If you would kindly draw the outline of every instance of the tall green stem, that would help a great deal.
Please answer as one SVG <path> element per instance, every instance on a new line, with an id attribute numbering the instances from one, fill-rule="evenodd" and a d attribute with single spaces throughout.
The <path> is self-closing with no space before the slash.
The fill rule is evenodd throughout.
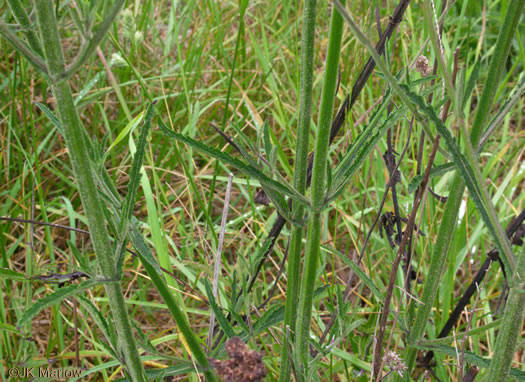
<path id="1" fill-rule="evenodd" d="M 99 198 L 94 176 L 90 165 L 88 151 L 83 133 L 83 127 L 77 112 L 69 83 L 61 78 L 65 69 L 63 54 L 54 11 L 53 2 L 49 0 L 38 0 L 36 4 L 37 18 L 44 51 L 45 60 L 48 68 L 50 83 L 55 99 L 59 117 L 63 127 L 66 143 L 71 159 L 81 199 L 86 215 L 91 236 L 99 267 L 104 278 L 111 280 L 115 277 L 115 259 L 102 210 L 103 206 Z M 105 287 L 124 356 L 127 369 L 133 381 L 146 381 L 141 361 L 126 308 L 124 298 L 120 284 L 116 283 L 107 283 Z"/>
<path id="2" fill-rule="evenodd" d="M 303 15 L 303 21 L 301 50 L 301 63 L 300 96 L 298 128 L 293 182 L 296 190 L 304 196 L 307 186 L 307 174 L 310 128 L 312 104 L 313 71 L 314 57 L 315 21 L 316 0 L 306 0 Z M 300 261 L 302 249 L 303 227 L 293 226 L 289 250 L 288 269 L 288 278 L 285 309 L 285 334 L 288 328 L 294 328 L 297 314 L 297 301 L 299 293 L 300 275 Z M 287 340 L 285 336 L 283 343 L 279 378 L 281 382 L 289 381 L 291 372 L 290 356 L 288 352 Z M 304 217 L 304 205 L 294 202 L 292 206 L 294 220 L 301 221 Z"/>
<path id="3" fill-rule="evenodd" d="M 326 178 L 331 121 L 332 117 L 337 81 L 337 77 L 343 26 L 343 19 L 340 13 L 333 7 L 332 12 L 328 49 L 325 67 L 325 72 L 316 137 L 312 179 L 312 211 L 309 218 L 305 261 L 300 293 L 296 332 L 296 345 L 297 353 L 295 357 L 300 379 L 304 377 L 304 368 L 308 363 L 309 333 L 315 284 L 320 252 L 320 245 L 322 226 L 323 209 L 325 197 Z"/>
<path id="4" fill-rule="evenodd" d="M 433 250 L 429 267 L 430 272 L 425 281 L 422 298 L 422 303 L 417 312 L 414 326 L 409 336 L 409 345 L 415 344 L 423 336 L 437 292 L 445 261 L 453 234 L 455 230 L 459 208 L 464 193 L 465 185 L 459 172 L 456 172 L 451 185 L 451 190 L 446 205 L 443 219 L 439 227 L 438 234 Z M 501 68 L 504 67 L 517 26 L 525 5 L 524 1 L 514 1 L 509 3 L 490 64 L 487 80 L 483 89 L 470 134 L 472 146 L 477 147 L 491 108 L 502 73 Z M 410 371 L 413 367 L 417 350 L 409 346 L 405 360 Z"/>
<path id="5" fill-rule="evenodd" d="M 510 290 L 501 327 L 497 337 L 494 356 L 490 364 L 489 373 L 487 380 L 492 381 L 503 381 L 508 379 L 511 363 L 514 357 L 517 342 L 520 337 L 520 332 L 525 314 L 525 250 L 522 249 L 521 254 L 518 260 L 516 271 L 513 277 L 514 285 Z"/>

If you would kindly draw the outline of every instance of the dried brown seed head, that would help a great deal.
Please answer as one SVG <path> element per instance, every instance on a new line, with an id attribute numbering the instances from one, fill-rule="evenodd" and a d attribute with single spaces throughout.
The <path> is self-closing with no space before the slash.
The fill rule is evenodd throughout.
<path id="1" fill-rule="evenodd" d="M 416 70 L 424 77 L 426 77 L 432 73 L 432 68 L 430 67 L 428 59 L 424 56 L 422 54 L 416 61 Z"/>
<path id="2" fill-rule="evenodd" d="M 262 360 L 262 353 L 249 349 L 247 345 L 242 342 L 239 337 L 233 337 L 225 342 L 225 349 L 230 358 L 226 360 L 220 360 L 210 359 L 210 363 L 215 369 L 216 374 L 224 381 L 229 382 L 239 382 L 243 381 L 252 382 L 258 382 L 263 380 L 266 375 L 267 371 Z"/>

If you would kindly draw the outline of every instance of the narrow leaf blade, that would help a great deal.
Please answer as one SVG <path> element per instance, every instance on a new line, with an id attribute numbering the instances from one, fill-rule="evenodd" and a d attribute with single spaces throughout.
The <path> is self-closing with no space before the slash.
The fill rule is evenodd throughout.
<path id="1" fill-rule="evenodd" d="M 88 280 L 81 283 L 75 285 L 71 285 L 67 287 L 60 288 L 56 291 L 41 298 L 32 305 L 23 313 L 22 317 L 18 320 L 17 327 L 21 327 L 35 316 L 42 310 L 60 302 L 64 299 L 75 295 L 76 294 L 101 283 L 100 281 L 94 280 Z"/>
<path id="2" fill-rule="evenodd" d="M 212 291 L 212 287 L 208 279 L 204 279 L 205 286 L 208 299 L 211 307 L 215 315 L 220 326 L 228 338 L 235 336 L 235 334 L 231 325 L 225 316 L 222 310 L 217 303 Z"/>
<path id="3" fill-rule="evenodd" d="M 175 132 L 169 129 L 161 123 L 159 125 L 161 130 L 164 134 L 197 150 L 234 167 L 243 172 L 247 175 L 256 179 L 269 188 L 293 198 L 309 206 L 309 200 L 295 190 L 286 187 L 270 178 L 260 171 L 252 166 L 246 164 L 233 157 L 226 153 L 206 145 L 187 136 Z"/>

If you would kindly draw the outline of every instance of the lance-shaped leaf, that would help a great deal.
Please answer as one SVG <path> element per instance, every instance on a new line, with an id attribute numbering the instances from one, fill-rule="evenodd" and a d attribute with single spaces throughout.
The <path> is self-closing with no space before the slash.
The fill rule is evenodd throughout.
<path id="1" fill-rule="evenodd" d="M 186 318 L 181 308 L 178 304 L 172 292 L 168 288 L 168 286 L 160 270 L 160 266 L 154 258 L 149 247 L 145 244 L 144 240 L 137 227 L 136 221 L 133 217 L 132 225 L 129 234 L 132 243 L 137 251 L 138 256 L 148 275 L 170 311 L 175 321 L 180 332 L 183 336 L 188 347 L 199 365 L 203 368 L 205 377 L 211 379 L 213 378 L 213 373 L 209 370 L 209 362 L 204 352 L 200 346 L 200 343 Z"/>
<path id="2" fill-rule="evenodd" d="M 60 121 L 52 111 L 48 107 L 41 103 L 35 102 L 36 105 L 48 118 L 57 129 L 62 136 L 64 136 L 64 133 L 62 125 Z M 94 161 L 96 157 L 95 154 L 92 142 L 86 130 L 84 128 L 82 131 L 84 140 L 88 150 L 90 158 Z"/>
<path id="3" fill-rule="evenodd" d="M 266 194 L 282 217 L 286 220 L 294 224 L 302 226 L 304 223 L 294 220 L 285 198 L 278 192 L 267 186 L 263 183 L 260 184 Z M 241 142 L 237 142 L 228 136 L 217 127 L 213 126 L 218 133 L 233 147 L 239 152 L 252 168 L 256 168 L 260 167 L 257 161 L 248 151 Z M 281 184 L 291 187 L 281 175 L 275 170 L 270 167 L 272 174 L 276 175 Z M 254 153 L 253 147 L 243 139 L 247 144 Z M 238 134 L 242 136 L 242 132 L 238 129 Z M 269 165 L 265 161 L 262 162 L 266 165 Z"/>
<path id="4" fill-rule="evenodd" d="M 8 279 L 18 281 L 29 281 L 23 273 L 21 273 L 5 268 L 0 268 L 0 279 Z"/>
<path id="5" fill-rule="evenodd" d="M 61 135 L 63 135 L 63 131 L 62 126 L 59 120 L 49 108 L 43 104 L 38 102 L 35 102 L 36 106 L 45 114 L 52 123 L 59 131 Z"/>
<path id="6" fill-rule="evenodd" d="M 60 288 L 56 291 L 41 298 L 33 304 L 23 313 L 22 317 L 18 320 L 17 327 L 21 327 L 35 316 L 42 310 L 48 307 L 58 303 L 65 299 L 94 286 L 103 283 L 102 281 L 94 280 L 88 280 L 75 285 L 71 285 L 67 287 Z"/>
<path id="7" fill-rule="evenodd" d="M 150 265 L 151 269 L 154 269 L 159 275 L 162 272 L 159 264 L 152 254 L 150 249 L 146 244 L 142 235 L 138 229 L 138 221 L 134 218 L 132 218 L 132 226 L 129 231 L 128 235 L 132 244 L 138 253 L 140 257 L 141 262 L 146 262 Z"/>
<path id="8" fill-rule="evenodd" d="M 212 287 L 208 279 L 204 279 L 204 283 L 205 285 L 206 291 L 210 305 L 214 313 L 221 328 L 224 332 L 228 338 L 235 336 L 235 333 L 230 323 L 219 306 L 214 295 L 213 296 Z"/>
<path id="9" fill-rule="evenodd" d="M 525 72 L 522 72 L 519 78 L 518 83 L 511 93 L 507 99 L 501 106 L 489 124 L 487 128 L 484 132 L 479 144 L 478 151 L 481 151 L 485 144 L 488 140 L 490 136 L 508 113 L 518 100 L 520 100 L 522 96 L 525 92 Z"/>
<path id="10" fill-rule="evenodd" d="M 274 305 L 264 312 L 264 313 L 253 325 L 253 335 L 256 336 L 260 334 L 265 330 L 274 326 L 278 324 L 284 320 L 285 306 Z"/>
<path id="11" fill-rule="evenodd" d="M 430 172 L 430 178 L 442 175 L 456 168 L 453 162 L 449 162 L 441 165 L 435 166 Z M 410 183 L 408 187 L 408 192 L 412 193 L 416 190 L 424 179 L 424 175 L 422 174 L 414 177 Z"/>
<path id="12" fill-rule="evenodd" d="M 192 373 L 196 372 L 194 363 L 188 360 L 180 359 L 174 364 L 176 365 L 160 369 L 147 369 L 145 370 L 148 380 L 162 380 L 166 380 L 164 378 L 171 376 L 171 377 L 186 374 Z M 127 382 L 128 380 L 124 378 L 120 379 L 114 380 L 114 382 Z"/>
<path id="13" fill-rule="evenodd" d="M 353 175 L 361 166 L 369 154 L 390 127 L 406 112 L 406 108 L 403 107 L 392 113 L 379 125 L 381 113 L 385 108 L 381 105 L 372 118 L 368 126 L 361 132 L 356 141 L 352 145 L 349 150 L 335 170 L 335 174 L 333 177 L 334 184 L 327 194 L 325 203 L 328 203 L 336 198 L 342 192 L 343 188 L 350 180 Z M 384 100 L 388 102 L 391 96 L 387 95 Z"/>
<path id="14" fill-rule="evenodd" d="M 103 334 L 106 339 L 110 345 L 107 345 L 101 341 L 101 345 L 116 359 L 118 358 L 116 350 L 117 348 L 116 338 L 113 337 L 109 328 L 110 323 L 112 325 L 111 321 L 108 322 L 101 312 L 95 306 L 90 300 L 82 296 L 76 296 L 77 300 L 83 309 L 87 311 Z"/>
<path id="15" fill-rule="evenodd" d="M 479 74 L 481 65 L 481 60 L 478 60 L 475 65 L 470 76 L 465 89 L 463 93 L 463 96 L 461 100 L 461 109 L 464 109 L 467 101 L 474 90 Z"/>
<path id="16" fill-rule="evenodd" d="M 246 164 L 224 152 L 212 147 L 206 145 L 187 136 L 175 132 L 167 128 L 164 124 L 160 123 L 159 126 L 161 130 L 164 134 L 197 150 L 234 167 L 251 177 L 257 180 L 263 185 L 268 188 L 288 196 L 308 206 L 310 205 L 309 200 L 291 187 L 288 187 L 272 179 L 256 168 L 250 165 Z"/>

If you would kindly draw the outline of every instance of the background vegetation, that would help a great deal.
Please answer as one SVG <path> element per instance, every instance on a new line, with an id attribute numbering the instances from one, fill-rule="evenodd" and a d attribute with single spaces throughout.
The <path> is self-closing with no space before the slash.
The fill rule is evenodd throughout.
<path id="1" fill-rule="evenodd" d="M 159 124 L 243 160 L 223 135 L 257 151 L 260 170 L 266 161 L 275 170 L 266 172 L 283 185 L 282 177 L 292 184 L 299 114 L 303 2 L 186 1 L 128 1 L 96 51 L 70 79 L 77 111 L 119 195 L 127 196 L 136 153 L 144 150 L 143 168 L 147 177 L 141 179 L 132 220 L 163 269 L 171 300 L 180 308 L 209 358 L 226 360 L 224 340 L 234 334 L 262 355 L 268 380 L 278 380 L 284 343 L 291 336 L 283 324 L 288 271 L 284 265 L 293 226 L 287 222 L 267 259 L 265 241 L 277 217 L 274 205 L 259 204 L 260 181 L 162 133 Z M 316 268 L 310 336 L 315 356 L 306 367 L 308 379 L 349 381 L 388 380 L 403 374 L 406 378 L 461 381 L 488 376 L 488 359 L 493 358 L 508 290 L 499 261 L 487 262 L 489 254 L 495 261 L 496 243 L 468 189 L 460 198 L 459 217 L 446 220 L 443 198 L 449 195 L 455 171 L 444 171 L 451 158 L 447 145 L 433 153 L 433 142 L 423 131 L 438 135 L 434 125 L 416 120 L 396 93 L 390 95 L 390 84 L 382 69 L 374 71 L 357 97 L 329 151 L 328 181 L 363 129 L 377 118 L 398 112 L 399 118 L 366 156 L 322 218 L 320 257 Z M 3 295 L 0 301 L 0 355 L 3 380 L 8 380 L 7 370 L 12 366 L 79 367 L 84 369 L 82 380 L 116 380 L 125 376 L 118 347 L 107 294 L 100 284 L 39 311 L 19 326 L 25 312 L 45 297 L 86 280 L 82 273 L 95 269 L 94 252 L 64 138 L 53 118 L 57 105 L 48 82 L 4 38 L 0 38 L 0 217 L 17 219 L 0 221 L 1 282 Z M 424 96 L 437 113 L 447 109 L 446 73 L 435 71 L 436 47 L 440 46 L 451 78 L 455 75 L 452 110 L 445 124 L 463 150 L 467 150 L 458 109 L 470 130 L 484 87 L 490 82 L 489 67 L 510 1 L 457 1 L 435 1 L 435 12 L 443 21 L 443 33 L 436 45 L 429 42 L 430 24 L 422 2 L 411 2 L 385 47 L 385 67 L 413 92 Z M 499 69 L 501 81 L 496 83 L 493 106 L 484 126 L 497 125 L 492 134 L 482 134 L 478 165 L 501 227 L 515 229 L 510 241 L 515 258 L 522 256 L 525 162 L 523 103 L 525 54 L 525 28 L 523 21 L 512 35 L 508 57 Z M 184 330 L 174 322 L 173 307 L 151 276 L 148 264 L 129 252 L 123 258 L 123 291 L 142 363 L 150 377 L 198 380 L 199 376 Z M 446 221 L 453 229 L 453 236 L 430 315 L 419 354 L 408 377 L 404 367 L 412 355 L 406 345 L 431 268 L 430 263 L 439 228 Z M 361 40 L 344 24 L 333 116 L 350 93 L 370 55 Z M 92 18 L 100 23 L 106 10 L 79 0 L 53 2 L 66 62 L 70 64 L 81 48 L 79 25 L 84 25 L 82 9 L 93 9 Z M 313 59 L 311 137 L 317 124 L 325 73 L 331 2 L 317 3 Z M 345 7 L 365 36 L 375 44 L 390 22 L 398 1 L 348 1 Z M 429 181 L 430 192 L 422 198 L 412 238 L 403 244 L 413 256 L 409 262 L 397 255 L 425 168 L 433 160 L 435 171 Z M 512 378 L 525 379 L 523 320 L 518 321 L 517 351 L 512 353 Z M 469 301 L 443 341 L 435 340 L 474 279 L 479 280 Z M 0 3 L 0 20 L 31 44 L 25 29 L 20 30 L 6 2 Z M 421 54 L 428 58 L 430 72 L 423 75 L 413 65 Z M 145 140 L 148 107 L 156 101 L 149 137 Z M 429 349 L 435 353 L 431 371 L 422 366 Z M 214 336 L 209 336 L 211 312 L 215 314 Z M 30 2 L 25 3 L 30 19 L 37 23 Z M 390 313 L 381 322 L 388 293 Z M 475 276 L 485 267 L 488 272 L 482 281 Z M 391 175 L 400 178 L 389 192 Z M 377 359 L 377 338 L 383 338 Z"/>

